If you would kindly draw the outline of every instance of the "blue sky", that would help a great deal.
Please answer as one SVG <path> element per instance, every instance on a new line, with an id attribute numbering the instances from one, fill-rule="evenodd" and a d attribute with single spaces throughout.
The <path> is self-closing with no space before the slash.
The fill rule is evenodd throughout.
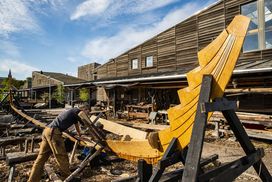
<path id="1" fill-rule="evenodd" d="M 135 46 L 178 23 L 213 3 L 217 1 L 214 0 L 131 0 L 24 0 L 0 0 L 0 77 L 7 76 L 9 68 L 16 79 L 24 79 L 30 75 L 32 71 L 42 70 L 45 71 L 66 73 L 70 75 L 77 76 L 77 67 L 86 64 L 93 62 L 97 62 L 102 64 Z"/>

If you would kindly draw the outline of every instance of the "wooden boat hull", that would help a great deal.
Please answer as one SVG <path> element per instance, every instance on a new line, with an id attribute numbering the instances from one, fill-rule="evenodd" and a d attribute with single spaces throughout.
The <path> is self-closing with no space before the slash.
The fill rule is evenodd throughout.
<path id="1" fill-rule="evenodd" d="M 200 66 L 191 71 L 187 74 L 187 78 L 189 86 L 178 91 L 178 94 L 181 104 L 169 109 L 168 110 L 168 115 L 170 122 L 170 127 L 164 130 L 158 132 L 156 136 L 145 140 L 129 141 L 118 141 L 108 140 L 107 143 L 110 148 L 119 156 L 126 159 L 136 161 L 140 159 L 143 159 L 150 163 L 156 163 L 163 155 L 173 137 L 177 138 L 179 142 L 179 146 L 181 149 L 185 147 L 189 144 L 192 132 L 200 90 L 203 75 L 208 74 L 212 75 L 214 79 L 211 96 L 211 98 L 216 98 L 222 96 L 231 76 L 237 61 L 246 34 L 250 19 L 242 15 L 238 15 L 233 20 L 229 26 L 210 44 L 198 53 L 199 62 Z M 209 117 L 213 114 L 209 113 Z"/>

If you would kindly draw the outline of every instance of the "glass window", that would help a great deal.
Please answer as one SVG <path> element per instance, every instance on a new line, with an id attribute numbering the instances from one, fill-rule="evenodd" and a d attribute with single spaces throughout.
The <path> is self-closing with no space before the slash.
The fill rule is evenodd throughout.
<path id="1" fill-rule="evenodd" d="M 241 10 L 242 14 L 252 19 L 249 26 L 248 31 L 243 47 L 243 51 L 261 50 L 263 49 L 272 48 L 272 0 L 258 0 L 241 6 Z"/>
<path id="2" fill-rule="evenodd" d="M 138 59 L 133 59 L 132 62 L 132 69 L 138 69 Z"/>
<path id="3" fill-rule="evenodd" d="M 265 48 L 272 48 L 272 0 L 265 0 L 264 12 L 265 16 Z"/>
<path id="4" fill-rule="evenodd" d="M 250 3 L 242 6 L 241 9 L 242 14 L 250 18 L 251 20 L 248 30 L 247 36 L 246 36 L 243 47 L 243 51 L 247 51 L 259 49 L 259 45 L 258 44 L 259 42 L 258 37 L 259 39 L 258 33 L 259 23 L 257 5 L 257 1 Z"/>
<path id="5" fill-rule="evenodd" d="M 251 34 L 247 35 L 244 41 L 243 49 L 244 51 L 257 50 L 258 48 L 258 34 L 252 34 L 250 35 Z"/>
<path id="6" fill-rule="evenodd" d="M 153 56 L 147 56 L 146 59 L 146 67 L 153 67 Z"/>

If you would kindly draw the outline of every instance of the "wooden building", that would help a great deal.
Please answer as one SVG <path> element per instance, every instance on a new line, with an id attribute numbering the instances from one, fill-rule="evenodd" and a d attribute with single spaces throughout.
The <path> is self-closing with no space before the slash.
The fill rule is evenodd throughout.
<path id="1" fill-rule="evenodd" d="M 89 81 L 94 80 L 98 79 L 97 78 L 97 74 L 96 76 L 95 70 L 97 67 L 101 65 L 101 64 L 95 62 L 93 63 L 92 63 L 84 65 L 78 67 L 78 78 Z"/>
<path id="2" fill-rule="evenodd" d="M 152 97 L 156 100 L 158 109 L 166 109 L 172 104 L 178 104 L 177 94 L 177 90 L 187 85 L 185 74 L 190 70 L 198 66 L 198 60 L 197 53 L 215 39 L 228 25 L 236 15 L 242 14 L 251 18 L 251 22 L 248 31 L 240 56 L 231 81 L 226 92 L 231 99 L 235 99 L 240 102 L 240 110 L 257 111 L 272 113 L 272 97 L 271 93 L 272 81 L 272 0 L 221 0 L 207 8 L 159 34 L 102 65 L 97 68 L 95 72 L 98 79 L 93 83 L 102 87 L 106 90 L 107 95 L 106 99 L 119 110 L 123 108 L 125 104 L 144 102 L 151 103 Z"/>
<path id="3" fill-rule="evenodd" d="M 46 102 L 50 99 L 55 99 L 53 98 L 52 98 L 58 86 L 58 85 L 62 85 L 64 88 L 64 92 L 65 102 L 70 104 L 74 102 L 79 100 L 79 92 L 80 88 L 85 87 L 91 89 L 90 87 L 90 83 L 86 83 L 86 81 L 66 74 L 53 72 L 34 71 L 32 74 L 31 83 L 31 87 L 28 87 L 20 90 L 25 99 L 32 100 L 30 101 L 35 103 L 40 102 L 44 102 L 44 94 L 47 97 Z"/>

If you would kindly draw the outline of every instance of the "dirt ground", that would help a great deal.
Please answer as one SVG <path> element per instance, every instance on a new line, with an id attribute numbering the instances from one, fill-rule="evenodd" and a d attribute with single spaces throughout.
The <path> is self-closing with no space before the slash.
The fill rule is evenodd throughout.
<path id="1" fill-rule="evenodd" d="M 81 180 L 82 182 L 107 181 L 111 181 L 111 180 L 129 176 L 137 174 L 137 165 L 136 163 L 124 160 L 120 160 L 115 162 L 111 162 L 110 164 L 102 163 L 101 165 L 93 167 L 89 166 L 80 174 Z M 217 163 L 224 163 L 232 161 L 245 155 L 242 149 L 236 141 L 232 138 L 227 138 L 215 139 L 209 136 L 206 136 L 202 156 L 204 157 L 209 156 L 213 154 L 218 154 L 219 158 Z M 263 148 L 265 153 L 263 160 L 272 175 L 272 143 L 260 141 L 252 140 L 256 148 Z M 32 166 L 33 162 L 27 162 L 16 166 L 15 175 L 15 181 L 22 182 L 27 181 L 28 176 Z M 234 181 L 240 182 L 245 181 L 260 181 L 257 174 L 252 167 L 245 172 Z M 0 181 L 7 181 L 9 168 L 6 165 L 5 161 L 1 160 L 0 163 Z M 168 170 L 172 170 L 178 168 L 182 166 L 181 164 L 177 164 L 169 168 Z M 54 159 L 50 157 L 50 163 L 54 163 Z M 41 181 L 49 181 L 47 178 Z M 76 168 L 76 165 L 70 167 L 72 168 Z M 208 167 L 214 167 L 212 165 Z"/>

